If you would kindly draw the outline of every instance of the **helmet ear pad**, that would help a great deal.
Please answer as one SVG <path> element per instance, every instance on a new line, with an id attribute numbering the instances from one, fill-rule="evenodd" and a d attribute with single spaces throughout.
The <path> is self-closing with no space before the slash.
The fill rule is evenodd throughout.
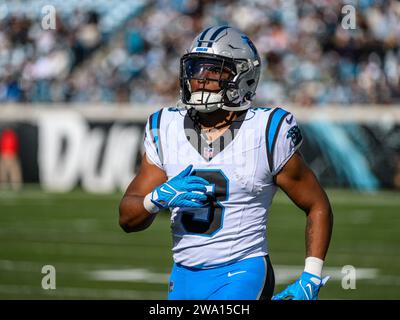
<path id="1" fill-rule="evenodd" d="M 231 83 L 228 83 L 225 90 L 224 91 L 224 104 L 225 104 L 229 105 L 233 103 L 238 102 L 240 103 L 240 101 L 236 101 L 240 98 L 239 88 L 237 84 L 235 83 L 229 82 Z"/>
<path id="2" fill-rule="evenodd" d="M 251 101 L 255 95 L 255 90 L 257 86 L 257 80 L 253 79 L 254 78 L 248 79 L 248 78 L 253 72 L 253 68 L 245 70 L 237 75 L 237 79 L 234 79 L 234 81 L 228 83 L 224 92 L 224 104 L 229 107 L 238 107 L 242 102 L 247 101 Z"/>

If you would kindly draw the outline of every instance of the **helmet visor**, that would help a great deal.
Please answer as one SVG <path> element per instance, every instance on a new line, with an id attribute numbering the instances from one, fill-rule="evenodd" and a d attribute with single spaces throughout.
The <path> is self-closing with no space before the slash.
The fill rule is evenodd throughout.
<path id="1" fill-rule="evenodd" d="M 222 80 L 227 81 L 232 81 L 236 74 L 235 65 L 231 62 L 224 59 L 213 58 L 203 57 L 187 57 L 183 62 L 184 77 L 189 80 L 199 80 L 220 81 Z"/>

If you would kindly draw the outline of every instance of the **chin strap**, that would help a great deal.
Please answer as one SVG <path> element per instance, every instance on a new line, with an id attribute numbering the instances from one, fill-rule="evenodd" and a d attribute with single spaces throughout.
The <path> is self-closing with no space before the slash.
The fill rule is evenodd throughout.
<path id="1" fill-rule="evenodd" d="M 239 106 L 235 107 L 231 107 L 223 105 L 222 108 L 223 109 L 229 111 L 240 111 L 247 110 L 251 105 L 251 101 L 249 101 L 245 100 L 244 103 Z"/>

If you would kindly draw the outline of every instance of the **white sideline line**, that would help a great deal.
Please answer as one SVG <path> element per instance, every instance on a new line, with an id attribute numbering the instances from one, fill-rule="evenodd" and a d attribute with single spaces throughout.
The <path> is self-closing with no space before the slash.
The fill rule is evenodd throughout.
<path id="1" fill-rule="evenodd" d="M 144 282 L 151 283 L 160 283 L 164 284 L 168 282 L 169 277 L 169 273 L 157 273 L 144 269 L 125 269 L 123 270 L 101 270 L 90 272 L 88 276 L 92 279 L 102 281 Z M 274 268 L 276 284 L 285 284 L 297 278 L 302 273 L 304 266 L 275 265 Z M 356 274 L 357 280 L 376 279 L 378 274 L 378 269 L 372 268 L 356 268 Z M 341 273 L 342 268 L 334 267 L 328 267 L 324 268 L 324 275 L 330 275 L 332 280 L 341 281 L 344 275 L 345 274 Z"/>
<path id="2" fill-rule="evenodd" d="M 55 264 L 57 271 L 63 274 L 84 274 L 90 279 L 98 281 L 135 282 L 149 283 L 154 284 L 164 284 L 168 283 L 170 273 L 155 272 L 144 268 L 130 268 L 126 265 L 121 267 L 121 269 L 112 269 L 115 265 L 83 263 L 57 262 Z M 383 285 L 400 286 L 400 277 L 395 275 L 380 275 L 378 269 L 374 268 L 356 268 L 356 280 L 375 280 L 370 284 Z M 0 260 L 0 270 L 12 272 L 25 272 L 36 273 L 40 271 L 44 264 L 43 262 L 23 261 Z M 303 270 L 303 266 L 283 265 L 274 265 L 275 279 L 277 285 L 282 284 L 287 284 L 296 279 Z M 324 267 L 324 275 L 331 275 L 331 281 L 342 281 L 344 274 L 341 273 L 342 267 Z"/>
<path id="3" fill-rule="evenodd" d="M 89 273 L 89 277 L 95 280 L 108 281 L 120 281 L 127 282 L 125 281 L 137 282 L 156 283 L 160 284 L 164 284 L 168 283 L 169 279 L 169 273 L 158 273 L 152 272 L 146 269 L 127 269 L 123 270 L 105 270 L 93 271 Z"/>

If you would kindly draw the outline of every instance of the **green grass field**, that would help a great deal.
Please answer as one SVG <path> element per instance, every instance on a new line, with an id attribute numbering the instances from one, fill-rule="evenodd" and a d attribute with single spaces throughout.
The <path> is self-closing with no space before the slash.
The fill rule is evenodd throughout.
<path id="1" fill-rule="evenodd" d="M 121 195 L 91 195 L 78 191 L 66 194 L 47 194 L 33 187 L 18 194 L 4 191 L 0 192 L 0 299 L 166 299 L 168 273 L 172 264 L 169 219 L 168 214 L 160 214 L 150 228 L 140 233 L 125 234 L 118 226 L 118 206 Z M 320 292 L 320 299 L 400 299 L 400 194 L 392 192 L 382 192 L 374 194 L 361 194 L 356 192 L 331 190 L 329 194 L 334 210 L 334 232 L 326 263 L 325 273 L 334 276 Z M 269 233 L 270 251 L 277 278 L 276 293 L 302 271 L 304 260 L 304 233 L 305 221 L 304 214 L 291 203 L 284 194 L 278 193 L 270 213 Z M 343 265 L 353 265 L 356 269 L 356 289 L 342 289 L 341 272 Z M 56 269 L 56 290 L 43 290 L 41 284 L 44 276 L 41 272 L 43 265 L 53 265 Z"/>

